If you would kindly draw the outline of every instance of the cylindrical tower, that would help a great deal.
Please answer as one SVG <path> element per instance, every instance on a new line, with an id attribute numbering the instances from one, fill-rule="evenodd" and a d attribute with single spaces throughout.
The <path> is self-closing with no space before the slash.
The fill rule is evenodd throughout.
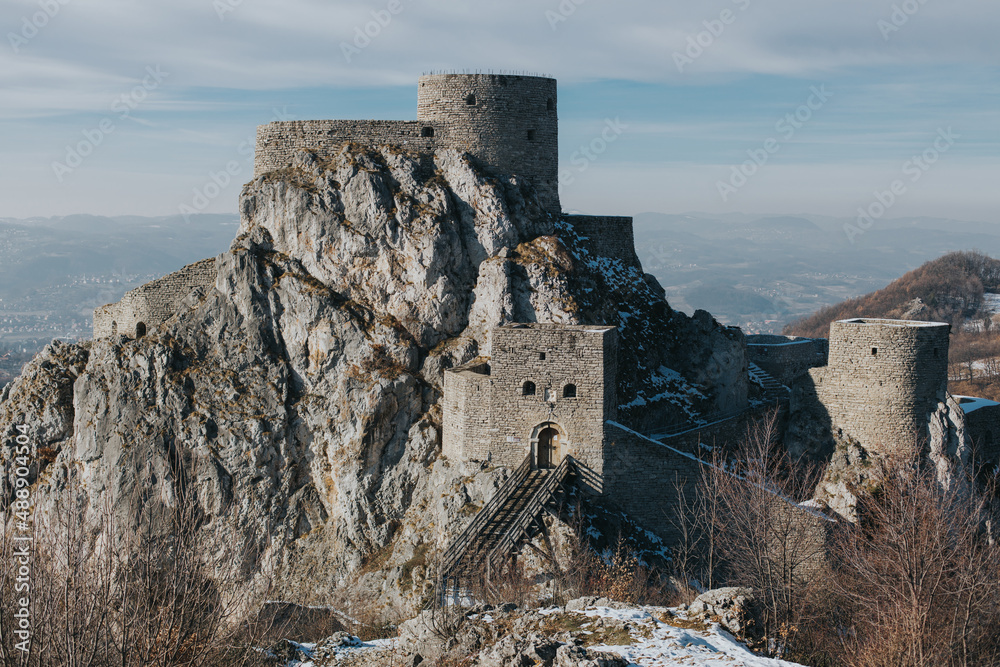
<path id="1" fill-rule="evenodd" d="M 546 209 L 555 214 L 561 213 L 558 192 L 558 143 L 557 84 L 556 79 L 532 76 L 481 74 L 424 75 L 419 79 L 418 100 L 418 122 L 427 124 L 423 136 L 433 136 L 437 145 L 465 150 L 474 155 L 486 167 L 503 174 L 514 174 L 532 181 Z"/>
<path id="2" fill-rule="evenodd" d="M 821 392 L 833 423 L 873 451 L 884 453 L 904 451 L 927 436 L 928 416 L 946 396 L 950 325 L 943 323 L 878 319 L 851 319 L 831 323 L 829 365 L 823 377 Z"/>

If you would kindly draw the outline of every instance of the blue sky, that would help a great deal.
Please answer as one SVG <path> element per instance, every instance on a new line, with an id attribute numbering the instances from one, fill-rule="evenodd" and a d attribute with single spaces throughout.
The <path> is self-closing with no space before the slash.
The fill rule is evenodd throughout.
<path id="1" fill-rule="evenodd" d="M 416 77 L 429 70 L 527 70 L 556 76 L 560 82 L 560 154 L 567 177 L 562 193 L 564 209 L 597 213 L 682 212 L 811 213 L 849 218 L 902 177 L 907 161 L 926 152 L 934 159 L 891 208 L 889 216 L 927 215 L 986 221 L 998 220 L 1000 69 L 1000 4 L 978 0 L 711 0 L 707 2 L 572 0 L 322 2 L 318 0 L 178 0 L 146 4 L 123 0 L 5 0 L 0 7 L 0 218 L 80 214 L 169 215 L 196 202 L 196 192 L 208 193 L 206 212 L 236 212 L 240 187 L 252 175 L 249 147 L 257 125 L 279 118 L 416 118 Z M 577 152 L 600 136 L 607 121 L 618 121 L 622 134 L 583 167 Z M 353 40 L 367 27 L 374 36 L 360 49 Z M 941 130 L 952 142 L 933 148 Z M 83 144 L 84 157 L 68 155 Z"/>

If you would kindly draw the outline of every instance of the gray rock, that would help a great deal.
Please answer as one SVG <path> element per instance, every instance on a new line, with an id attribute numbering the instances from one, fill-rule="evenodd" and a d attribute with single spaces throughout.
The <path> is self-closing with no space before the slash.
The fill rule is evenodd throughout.
<path id="1" fill-rule="evenodd" d="M 509 473 L 440 458 L 442 372 L 490 350 L 490 330 L 510 320 L 613 324 L 620 327 L 619 401 L 624 404 L 645 396 L 647 409 L 710 411 L 739 404 L 746 394 L 742 336 L 700 314 L 696 320 L 672 310 L 640 269 L 604 259 L 563 223 L 546 214 L 524 182 L 485 174 L 460 153 L 445 150 L 427 159 L 383 149 L 345 151 L 327 164 L 304 155 L 293 169 L 260 177 L 245 186 L 240 198 L 241 227 L 229 251 L 216 259 L 216 283 L 183 299 L 180 312 L 136 341 L 121 336 L 78 344 L 48 346 L 4 392 L 0 408 L 0 433 L 11 442 L 17 424 L 28 424 L 37 450 L 33 475 L 39 517 L 63 498 L 93 520 L 113 498 L 117 525 L 127 532 L 147 526 L 155 537 L 168 524 L 149 519 L 180 503 L 182 488 L 198 507 L 198 544 L 206 561 L 239 582 L 247 606 L 257 603 L 257 589 L 279 599 L 321 599 L 349 586 L 384 605 L 415 611 L 426 593 L 433 556 L 466 525 L 470 511 L 482 506 Z M 1 504 L 9 503 L 13 462 L 8 447 L 0 451 Z M 668 402 L 669 389 L 697 398 L 682 409 Z M 661 367 L 677 371 L 665 385 Z M 638 419 L 638 413 L 621 412 L 620 420 Z M 377 558 L 380 568 L 364 568 Z"/>
<path id="2" fill-rule="evenodd" d="M 536 665 L 542 665 L 551 666 L 556 658 L 560 644 L 537 633 L 533 633 L 525 637 L 508 636 L 481 652 L 473 664 L 483 667 L 526 667 Z"/>
<path id="3" fill-rule="evenodd" d="M 752 589 L 739 587 L 726 587 L 708 591 L 698 596 L 690 606 L 688 611 L 692 616 L 713 617 L 718 617 L 721 625 L 734 635 L 742 636 L 751 633 L 760 626 L 754 593 Z"/>
<path id="4" fill-rule="evenodd" d="M 618 655 L 590 650 L 589 651 L 580 646 L 564 645 L 557 649 L 556 657 L 553 663 L 553 667 L 625 667 L 630 663 Z"/>

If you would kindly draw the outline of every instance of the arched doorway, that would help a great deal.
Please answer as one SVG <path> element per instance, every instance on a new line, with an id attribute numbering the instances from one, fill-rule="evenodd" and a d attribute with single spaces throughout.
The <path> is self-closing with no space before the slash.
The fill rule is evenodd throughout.
<path id="1" fill-rule="evenodd" d="M 557 467 L 566 453 L 566 439 L 562 429 L 555 423 L 544 423 L 535 428 L 532 439 L 536 458 L 536 467 L 540 469 L 547 469 Z"/>
<path id="2" fill-rule="evenodd" d="M 145 323 L 139 322 L 136 326 L 136 338 L 142 338 L 146 333 L 147 329 Z"/>

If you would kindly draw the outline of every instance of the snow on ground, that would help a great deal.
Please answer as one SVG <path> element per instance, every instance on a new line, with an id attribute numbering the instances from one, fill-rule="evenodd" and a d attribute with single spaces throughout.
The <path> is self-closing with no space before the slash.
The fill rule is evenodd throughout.
<path id="1" fill-rule="evenodd" d="M 397 648 L 398 639 L 386 639 L 363 642 L 352 637 L 350 642 L 330 648 L 328 657 L 320 662 L 325 664 L 333 660 L 339 662 L 354 657 L 360 657 L 366 654 L 389 651 Z M 317 663 L 313 660 L 318 644 L 312 643 L 295 644 L 308 659 L 302 660 L 292 660 L 287 663 L 287 667 L 317 667 Z"/>
<path id="2" fill-rule="evenodd" d="M 577 615 L 593 620 L 595 624 L 583 623 L 573 635 L 582 637 L 595 635 L 588 627 L 599 633 L 601 619 L 626 623 L 632 643 L 615 645 L 601 644 L 588 645 L 588 650 L 619 654 L 633 665 L 644 667 L 666 667 L 684 665 L 696 665 L 706 667 L 803 667 L 795 663 L 760 656 L 754 653 L 715 623 L 689 622 L 680 610 L 652 607 L 613 608 L 597 606 L 579 610 L 567 611 L 559 607 L 552 607 L 536 611 L 540 617 L 563 617 Z M 354 640 L 354 645 L 336 647 L 336 664 L 354 657 L 350 664 L 356 665 L 377 664 L 377 654 L 395 650 L 398 657 L 410 653 L 395 638 L 364 643 Z M 313 660 L 289 662 L 288 667 L 317 667 Z M 493 622 L 492 614 L 470 615 L 470 621 Z M 300 645 L 308 657 L 318 646 L 314 644 Z"/>
<path id="3" fill-rule="evenodd" d="M 595 607 L 579 613 L 591 617 L 611 618 L 652 627 L 652 636 L 648 638 L 634 635 L 632 645 L 610 646 L 602 645 L 592 646 L 594 650 L 616 653 L 635 665 L 654 667 L 676 665 L 699 665 L 709 667 L 803 667 L 795 663 L 758 656 L 716 624 L 711 624 L 703 631 L 676 627 L 660 621 L 648 612 L 641 609 L 612 609 L 604 607 Z"/>

